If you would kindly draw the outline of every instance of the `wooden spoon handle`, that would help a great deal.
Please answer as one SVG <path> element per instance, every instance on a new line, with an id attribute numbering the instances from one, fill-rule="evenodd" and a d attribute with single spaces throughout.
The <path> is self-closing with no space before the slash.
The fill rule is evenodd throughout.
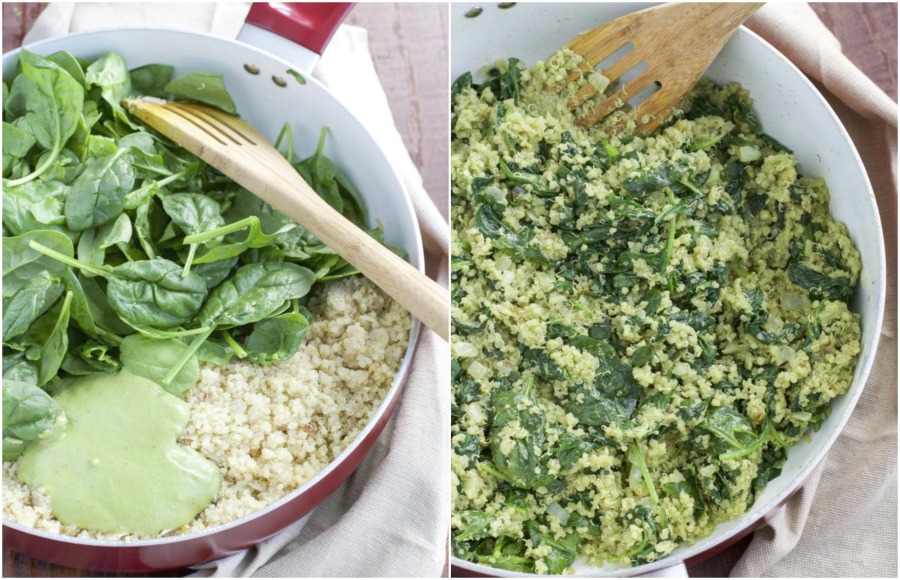
<path id="1" fill-rule="evenodd" d="M 449 292 L 381 244 L 336 211 L 316 194 L 308 184 L 299 176 L 295 179 L 285 172 L 280 171 L 266 179 L 258 179 L 260 173 L 252 172 L 244 183 L 232 177 L 236 181 L 265 200 L 278 210 L 299 223 L 350 263 L 442 338 L 449 341 Z"/>

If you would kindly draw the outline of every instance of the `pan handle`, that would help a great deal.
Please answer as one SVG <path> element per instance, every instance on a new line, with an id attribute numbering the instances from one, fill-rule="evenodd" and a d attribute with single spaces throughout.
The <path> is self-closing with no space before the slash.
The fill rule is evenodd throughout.
<path id="1" fill-rule="evenodd" d="M 353 3 L 310 2 L 280 3 L 267 3 L 253 2 L 245 22 L 263 28 L 304 47 L 320 55 L 340 24 L 353 7 Z"/>

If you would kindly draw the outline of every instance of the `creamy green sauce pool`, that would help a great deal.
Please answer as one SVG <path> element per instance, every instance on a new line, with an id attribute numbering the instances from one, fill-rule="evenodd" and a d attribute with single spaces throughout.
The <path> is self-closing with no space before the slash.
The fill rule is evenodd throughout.
<path id="1" fill-rule="evenodd" d="M 452 385 L 453 554 L 496 568 L 539 573 L 567 573 L 578 556 L 598 565 L 609 562 L 631 565 L 652 561 L 709 534 L 717 524 L 742 516 L 765 486 L 780 474 L 788 448 L 819 427 L 830 411 L 830 400 L 849 389 L 860 346 L 860 317 L 848 309 L 860 271 L 859 255 L 844 226 L 830 216 L 825 182 L 799 175 L 793 154 L 763 131 L 747 93 L 735 84 L 720 87 L 703 80 L 664 127 L 649 137 L 605 130 L 623 119 L 616 115 L 588 131 L 577 126 L 563 94 L 548 92 L 577 67 L 577 56 L 562 53 L 526 71 L 515 59 L 499 65 L 480 86 L 464 75 L 453 86 L 452 137 Z M 597 72 L 582 80 L 605 90 L 608 84 Z"/>
<path id="2" fill-rule="evenodd" d="M 63 408 L 66 419 L 46 436 L 30 444 L 19 460 L 18 475 L 23 482 L 46 493 L 50 498 L 53 514 L 60 522 L 95 531 L 153 534 L 176 529 L 190 522 L 213 501 L 220 483 L 219 468 L 199 453 L 176 443 L 189 418 L 191 409 L 185 401 L 169 393 L 150 380 L 123 371 L 115 375 L 99 375 L 62 381 L 54 398 Z"/>

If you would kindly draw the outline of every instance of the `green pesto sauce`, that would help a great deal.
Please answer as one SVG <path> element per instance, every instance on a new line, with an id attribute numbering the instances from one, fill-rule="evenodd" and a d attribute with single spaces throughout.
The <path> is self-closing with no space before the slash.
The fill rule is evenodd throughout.
<path id="1" fill-rule="evenodd" d="M 18 476 L 21 481 L 49 495 L 53 515 L 63 523 L 101 532 L 154 534 L 177 529 L 190 522 L 211 503 L 219 488 L 220 474 L 216 465 L 195 451 L 177 444 L 177 439 L 189 420 L 190 410 L 188 404 L 147 379 L 123 371 L 115 375 L 100 375 L 65 381 L 54 398 L 64 409 L 67 421 L 54 429 L 48 436 L 29 445 L 19 461 Z"/>

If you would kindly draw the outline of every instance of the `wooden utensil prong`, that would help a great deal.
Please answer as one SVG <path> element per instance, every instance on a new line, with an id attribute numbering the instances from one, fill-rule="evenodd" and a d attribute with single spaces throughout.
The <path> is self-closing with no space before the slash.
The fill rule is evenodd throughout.
<path id="1" fill-rule="evenodd" d="M 659 90 L 652 95 L 653 101 L 644 108 L 636 106 L 630 114 L 636 123 L 638 132 L 645 134 L 662 123 L 702 75 L 736 28 L 764 3 L 725 3 L 682 2 L 661 5 L 628 14 L 575 37 L 565 46 L 583 58 L 578 70 L 569 74 L 566 82 L 552 89 L 558 92 L 630 42 L 634 48 L 610 65 L 603 73 L 613 83 L 644 60 L 648 66 L 647 71 L 640 74 L 576 121 L 579 126 L 588 127 L 602 120 L 648 86 L 650 82 L 658 82 L 665 92 Z M 576 109 L 595 96 L 596 88 L 590 82 L 575 92 L 568 102 L 570 109 Z M 650 123 L 640 123 L 641 117 L 650 114 L 654 120 Z"/>

